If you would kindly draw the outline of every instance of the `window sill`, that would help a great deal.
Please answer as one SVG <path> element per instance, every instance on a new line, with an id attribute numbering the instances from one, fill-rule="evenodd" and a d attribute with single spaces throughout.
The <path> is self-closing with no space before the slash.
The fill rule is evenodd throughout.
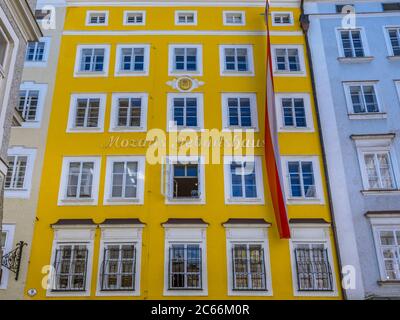
<path id="1" fill-rule="evenodd" d="M 400 190 L 398 189 L 391 189 L 387 190 L 384 189 L 380 190 L 361 190 L 361 193 L 364 195 L 398 195 L 400 194 Z"/>
<path id="2" fill-rule="evenodd" d="M 377 281 L 378 285 L 383 286 L 393 285 L 396 286 L 400 286 L 400 280 L 381 280 Z"/>
<path id="3" fill-rule="evenodd" d="M 400 61 L 400 55 L 395 55 L 397 56 L 387 56 L 387 59 L 391 61 Z"/>
<path id="4" fill-rule="evenodd" d="M 292 205 L 297 205 L 297 204 L 301 205 L 305 205 L 310 204 L 310 205 L 319 204 L 323 204 L 323 200 L 319 198 L 308 198 L 310 199 L 304 198 L 296 198 L 291 197 L 287 198 L 287 204 Z"/>
<path id="5" fill-rule="evenodd" d="M 189 127 L 183 126 L 179 126 L 175 128 L 171 127 L 168 127 L 168 132 L 179 132 L 187 130 L 188 131 L 193 131 L 200 132 L 205 129 L 201 127 Z"/>
<path id="6" fill-rule="evenodd" d="M 97 201 L 94 199 L 62 199 L 59 201 L 59 205 L 64 206 L 62 205 L 68 206 L 72 206 L 76 205 L 78 206 L 93 205 L 97 205 Z"/>
<path id="7" fill-rule="evenodd" d="M 141 77 L 147 76 L 149 75 L 148 71 L 144 70 L 146 71 L 124 71 L 116 72 L 114 76 L 117 77 Z"/>
<path id="8" fill-rule="evenodd" d="M 113 127 L 108 131 L 113 132 L 145 132 L 147 131 L 146 128 L 142 127 Z"/>
<path id="9" fill-rule="evenodd" d="M 310 133 L 314 132 L 314 128 L 306 127 L 280 127 L 278 132 L 285 132 L 285 133 L 289 132 L 293 132 L 300 133 L 298 132 L 306 133 Z"/>
<path id="10" fill-rule="evenodd" d="M 37 62 L 29 61 L 25 61 L 24 66 L 24 67 L 29 68 L 42 68 L 47 67 L 47 61 L 35 61 Z"/>
<path id="11" fill-rule="evenodd" d="M 221 74 L 221 76 L 230 76 L 241 77 L 239 76 L 246 77 L 251 77 L 255 76 L 254 72 L 252 71 L 241 71 L 243 72 L 237 71 L 222 71 Z"/>
<path id="12" fill-rule="evenodd" d="M 129 199 L 119 198 L 118 199 L 114 198 L 115 199 L 107 199 L 104 201 L 104 205 L 139 205 L 143 204 L 143 203 L 142 199 L 137 198 L 133 199 Z"/>
<path id="13" fill-rule="evenodd" d="M 338 60 L 339 62 L 348 64 L 357 63 L 366 63 L 370 62 L 375 58 L 371 56 L 366 56 L 364 57 L 339 57 Z"/>
<path id="14" fill-rule="evenodd" d="M 204 289 L 167 289 L 165 290 L 164 291 L 164 296 L 206 296 L 208 295 L 208 291 Z"/>
<path id="15" fill-rule="evenodd" d="M 183 70 L 181 71 L 171 71 L 169 72 L 169 76 L 186 76 L 190 77 L 197 76 L 203 76 L 203 73 L 198 71 L 187 71 Z"/>
<path id="16" fill-rule="evenodd" d="M 254 132 L 259 132 L 259 128 L 257 127 L 252 126 L 252 127 L 235 126 L 226 126 L 223 128 L 223 132 L 230 132 L 236 130 L 254 130 Z"/>
<path id="17" fill-rule="evenodd" d="M 245 198 L 229 198 L 226 200 L 226 204 L 229 205 L 237 205 L 241 204 L 250 205 L 254 204 L 255 205 L 262 205 L 264 204 L 264 200 L 260 198 L 251 198 L 253 199 Z"/>
<path id="18" fill-rule="evenodd" d="M 387 117 L 387 113 L 383 112 L 378 112 L 374 113 L 349 113 L 348 115 L 350 120 L 361 120 L 378 119 L 386 119 Z"/>
<path id="19" fill-rule="evenodd" d="M 74 77 L 108 77 L 108 73 L 104 72 L 76 72 L 74 75 Z"/>
<path id="20" fill-rule="evenodd" d="M 102 129 L 104 128 L 96 128 L 92 127 L 94 128 L 70 128 L 66 131 L 69 133 L 97 133 L 105 131 Z"/>
<path id="21" fill-rule="evenodd" d="M 301 77 L 305 77 L 306 75 L 307 74 L 303 71 L 283 71 L 275 70 L 274 72 L 274 76 L 279 77 L 297 77 L 295 76 Z"/>
<path id="22" fill-rule="evenodd" d="M 175 205 L 201 205 L 205 204 L 205 200 L 201 198 L 179 198 L 179 199 L 167 197 L 166 200 L 166 204 Z"/>

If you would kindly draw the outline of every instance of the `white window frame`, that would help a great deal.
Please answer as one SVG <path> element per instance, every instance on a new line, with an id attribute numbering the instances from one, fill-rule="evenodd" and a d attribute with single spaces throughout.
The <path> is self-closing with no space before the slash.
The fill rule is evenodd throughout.
<path id="1" fill-rule="evenodd" d="M 203 76 L 203 60 L 202 45 L 194 44 L 170 44 L 169 47 L 169 76 L 185 76 L 189 75 L 198 76 Z M 174 50 L 177 48 L 193 48 L 197 49 L 196 61 L 197 63 L 197 71 L 175 71 L 175 63 L 174 59 L 175 55 Z"/>
<path id="2" fill-rule="evenodd" d="M 208 286 L 207 263 L 207 255 L 206 232 L 207 227 L 204 225 L 193 225 L 189 224 L 175 225 L 171 225 L 165 224 L 164 227 L 165 237 L 164 260 L 164 285 L 163 296 L 208 296 Z M 169 247 L 175 243 L 179 244 L 183 243 L 194 244 L 199 244 L 202 254 L 202 290 L 168 290 L 169 276 Z"/>
<path id="3" fill-rule="evenodd" d="M 294 24 L 293 12 L 289 11 L 275 11 L 271 13 L 272 15 L 272 26 L 293 26 Z M 278 15 L 289 15 L 290 21 L 290 23 L 276 23 L 275 20 L 275 16 L 277 16 Z"/>
<path id="4" fill-rule="evenodd" d="M 8 149 L 8 156 L 27 156 L 27 164 L 24 181 L 24 185 L 23 189 L 5 189 L 4 194 L 5 198 L 29 199 L 30 197 L 32 185 L 33 173 L 35 166 L 35 162 L 37 150 L 32 148 L 27 148 L 15 146 Z"/>
<path id="5" fill-rule="evenodd" d="M 3 256 L 7 254 L 14 249 L 13 244 L 14 246 L 14 240 L 15 230 L 16 226 L 13 224 L 3 224 L 1 230 L 2 232 L 6 233 L 6 240 L 5 245 L 3 249 Z M 10 271 L 7 268 L 1 267 L 2 274 L 1 279 L 0 286 L 0 290 L 5 290 L 8 288 L 8 284 L 10 275 Z"/>
<path id="6" fill-rule="evenodd" d="M 144 196 L 145 174 L 145 165 L 146 161 L 145 156 L 107 156 L 106 175 L 105 185 L 104 200 L 104 205 L 142 205 L 144 202 Z M 137 195 L 135 199 L 120 198 L 114 199 L 111 197 L 113 176 L 113 164 L 116 162 L 138 162 L 137 179 Z"/>
<path id="7" fill-rule="evenodd" d="M 109 72 L 110 54 L 110 45 L 98 45 L 92 44 L 94 45 L 78 45 L 77 48 L 75 64 L 74 73 L 74 77 L 108 77 Z M 85 49 L 104 49 L 104 58 L 103 71 L 99 72 L 95 71 L 80 71 L 81 62 L 82 56 L 82 51 Z"/>
<path id="8" fill-rule="evenodd" d="M 338 292 L 336 276 L 336 266 L 335 261 L 333 258 L 332 247 L 330 233 L 330 225 L 314 224 L 306 224 L 292 225 L 290 226 L 291 232 L 291 238 L 289 242 L 291 265 L 292 279 L 293 295 L 297 297 L 338 297 Z M 314 243 L 323 244 L 328 252 L 328 260 L 330 264 L 332 272 L 332 291 L 322 291 L 306 292 L 298 290 L 296 260 L 294 253 L 295 243 Z"/>
<path id="9" fill-rule="evenodd" d="M 94 206 L 98 204 L 98 197 L 99 189 L 100 175 L 101 157 L 64 157 L 63 159 L 58 199 L 58 206 Z M 71 199 L 67 198 L 67 190 L 69 170 L 69 166 L 71 162 L 93 162 L 94 164 L 93 174 L 92 189 L 92 198 L 84 199 Z"/>
<path id="10" fill-rule="evenodd" d="M 354 29 L 335 28 L 336 33 L 336 37 L 338 48 L 338 56 L 340 60 L 370 60 L 371 56 L 370 54 L 370 50 L 367 39 L 365 29 L 364 27 L 358 27 Z M 342 31 L 359 31 L 360 33 L 364 55 L 363 57 L 345 57 L 344 49 L 341 34 Z"/>
<path id="11" fill-rule="evenodd" d="M 322 178 L 321 174 L 320 161 L 318 156 L 282 156 L 281 167 L 282 165 L 282 176 L 283 174 L 286 201 L 288 205 L 321 204 L 325 204 L 324 195 L 324 191 L 322 183 Z M 316 196 L 314 198 L 296 197 L 291 197 L 291 188 L 289 180 L 288 162 L 302 162 L 306 161 L 308 162 L 312 162 L 313 168 L 314 179 L 316 192 Z"/>
<path id="12" fill-rule="evenodd" d="M 302 45 L 294 45 L 296 44 L 291 45 L 285 44 L 278 44 L 274 45 L 271 45 L 271 51 L 273 68 L 274 76 L 277 77 L 305 77 L 307 76 L 307 72 L 305 67 L 304 46 Z M 276 58 L 276 49 L 298 49 L 298 54 L 300 67 L 300 71 L 280 71 L 277 69 Z"/>
<path id="13" fill-rule="evenodd" d="M 146 23 L 146 11 L 140 11 L 132 10 L 134 11 L 128 10 L 130 11 L 124 11 L 124 18 L 123 25 L 126 26 L 144 26 Z M 128 23 L 128 18 L 129 14 L 142 14 L 142 18 L 143 22 L 141 23 Z"/>
<path id="14" fill-rule="evenodd" d="M 265 203 L 264 192 L 264 178 L 262 164 L 262 158 L 259 156 L 224 156 L 224 180 L 225 202 L 226 205 L 262 205 Z M 232 185 L 231 176 L 231 163 L 236 161 L 241 162 L 254 162 L 255 166 L 256 185 L 257 193 L 257 198 L 244 198 L 246 197 L 236 198 L 231 196 Z"/>
<path id="15" fill-rule="evenodd" d="M 162 193 L 165 197 L 165 204 L 172 205 L 202 205 L 206 203 L 205 172 L 205 164 L 203 156 L 167 156 L 164 161 L 165 161 L 162 165 L 162 170 L 161 177 L 162 175 L 161 184 Z M 188 199 L 190 198 L 178 199 L 174 199 L 172 196 L 173 174 L 173 165 L 179 162 L 189 162 L 198 164 L 198 179 L 200 186 L 199 190 L 200 194 L 200 198 Z"/>
<path id="16" fill-rule="evenodd" d="M 242 26 L 246 25 L 246 20 L 245 11 L 223 11 L 223 22 L 224 26 Z M 227 19 L 227 15 L 229 14 L 241 14 L 242 18 L 242 22 L 240 23 L 229 23 Z"/>
<path id="17" fill-rule="evenodd" d="M 67 128 L 66 132 L 71 133 L 97 133 L 104 132 L 104 124 L 105 112 L 107 100 L 107 94 L 87 94 L 72 94 L 70 104 L 68 121 Z M 100 99 L 99 112 L 98 127 L 88 128 L 82 128 L 78 127 L 74 127 L 77 104 L 78 99 Z"/>
<path id="18" fill-rule="evenodd" d="M 175 11 L 175 25 L 178 26 L 196 26 L 198 22 L 197 15 L 197 11 L 193 10 L 177 10 L 179 11 Z M 183 23 L 179 22 L 179 16 L 182 14 L 193 14 L 193 19 L 194 21 L 189 23 L 187 22 Z"/>
<path id="19" fill-rule="evenodd" d="M 251 76 L 251 77 L 255 76 L 254 57 L 253 49 L 253 45 L 221 45 L 219 46 L 220 56 L 220 76 L 227 76 L 246 77 Z M 248 67 L 249 71 L 230 71 L 225 70 L 225 49 L 247 49 Z"/>
<path id="20" fill-rule="evenodd" d="M 378 91 L 378 81 L 355 81 L 353 82 L 343 82 L 343 84 L 348 112 L 349 118 L 353 120 L 372 119 L 379 119 L 386 118 L 387 114 Z M 350 91 L 350 86 L 373 86 L 374 89 L 379 111 L 375 112 L 355 113 L 353 107 Z"/>
<path id="21" fill-rule="evenodd" d="M 72 244 L 81 244 L 87 246 L 88 254 L 86 277 L 86 286 L 85 284 L 86 291 L 80 292 L 56 292 L 52 291 L 52 286 L 54 283 L 54 278 L 52 278 L 55 272 L 51 272 L 49 279 L 49 285 L 46 292 L 46 297 L 61 297 L 84 296 L 90 296 L 91 292 L 91 285 L 93 266 L 94 241 L 95 237 L 95 231 L 96 225 L 90 226 L 85 226 L 77 225 L 75 226 L 54 226 L 54 237 L 53 241 L 50 261 L 49 265 L 54 269 L 54 263 L 56 252 L 59 246 Z"/>
<path id="22" fill-rule="evenodd" d="M 400 80 L 395 80 L 395 85 L 397 90 L 399 101 L 400 103 Z"/>
<path id="23" fill-rule="evenodd" d="M 100 250 L 99 254 L 96 296 L 140 296 L 141 292 L 140 279 L 141 279 L 142 247 L 142 236 L 144 225 L 100 225 L 101 231 Z M 101 275 L 102 277 L 101 269 L 104 256 L 104 249 L 106 245 L 113 244 L 134 244 L 135 248 L 135 290 L 131 291 L 101 291 Z"/>
<path id="24" fill-rule="evenodd" d="M 258 108 L 257 103 L 257 95 L 254 93 L 222 93 L 221 97 L 222 99 L 221 106 L 222 104 L 222 125 L 223 129 L 236 129 L 253 130 L 258 133 L 259 129 Z M 253 125 L 250 127 L 234 126 L 230 126 L 229 123 L 228 100 L 228 99 L 232 98 L 248 98 L 250 101 L 251 116 L 251 120 Z"/>
<path id="25" fill-rule="evenodd" d="M 87 11 L 86 16 L 86 26 L 108 26 L 109 18 L 109 11 Z M 91 23 L 91 19 L 92 15 L 96 15 L 94 14 L 104 14 L 105 16 L 105 22 L 103 23 Z"/>
<path id="26" fill-rule="evenodd" d="M 204 97 L 202 93 L 167 93 L 167 132 L 186 131 L 186 130 L 190 131 L 199 131 L 204 128 Z M 180 128 L 180 127 L 175 128 L 173 118 L 174 115 L 173 110 L 173 103 L 175 98 L 196 98 L 197 100 L 197 127 L 187 127 L 185 126 Z"/>
<path id="27" fill-rule="evenodd" d="M 387 153 L 389 156 L 390 163 L 392 167 L 393 182 L 395 186 L 394 191 L 398 191 L 400 188 L 400 171 L 394 146 L 391 138 L 384 138 L 380 139 L 356 139 L 355 142 L 358 157 L 359 165 L 362 181 L 364 191 L 370 193 L 381 193 L 386 194 L 392 190 L 377 190 L 369 188 L 369 182 L 365 164 L 364 155 L 366 153 L 378 153 L 380 152 Z"/>
<path id="28" fill-rule="evenodd" d="M 111 112 L 109 132 L 147 132 L 147 124 L 148 102 L 148 93 L 114 93 L 112 96 L 112 103 Z M 127 98 L 131 99 L 136 98 L 140 98 L 142 103 L 141 110 L 141 127 L 120 127 L 117 125 L 118 117 L 119 103 L 119 99 L 123 98 Z"/>
<path id="29" fill-rule="evenodd" d="M 116 59 L 115 70 L 115 77 L 125 77 L 144 76 L 148 76 L 149 74 L 150 56 L 150 45 L 148 44 L 136 44 L 132 45 L 128 44 L 123 44 L 125 45 L 117 45 Z M 144 50 L 144 70 L 142 71 L 127 71 L 121 70 L 122 56 L 122 49 L 131 49 L 133 50 L 137 48 L 143 48 Z"/>
<path id="30" fill-rule="evenodd" d="M 49 59 L 49 55 L 51 46 L 51 37 L 41 37 L 38 42 L 43 42 L 45 45 L 43 56 L 43 60 L 41 61 L 26 61 L 26 59 L 25 58 L 24 67 L 32 68 L 37 67 L 46 67 Z"/>
<path id="31" fill-rule="evenodd" d="M 310 94 L 306 93 L 277 93 L 275 96 L 276 113 L 277 119 L 278 132 L 314 132 L 313 114 L 311 107 L 311 101 Z M 284 98 L 293 99 L 303 99 L 307 126 L 305 127 L 294 127 L 296 126 L 291 127 L 285 126 L 284 121 L 284 116 L 282 102 Z"/>
<path id="32" fill-rule="evenodd" d="M 378 215 L 374 215 L 368 216 L 370 221 L 373 234 L 374 243 L 376 255 L 377 261 L 378 259 L 379 273 L 380 281 L 385 282 L 390 281 L 394 281 L 386 279 L 386 271 L 383 260 L 380 244 L 380 231 L 395 231 L 400 230 L 400 215 L 396 214 L 384 215 L 380 214 Z"/>
<path id="33" fill-rule="evenodd" d="M 272 272 L 270 258 L 268 230 L 271 225 L 237 224 L 224 224 L 226 235 L 226 247 L 228 286 L 227 296 L 273 296 L 272 279 Z M 265 277 L 266 285 L 266 291 L 253 290 L 255 291 L 247 290 L 233 290 L 232 249 L 234 244 L 257 244 L 262 246 L 264 254 Z"/>
<path id="34" fill-rule="evenodd" d="M 43 116 L 44 107 L 45 105 L 48 87 L 48 84 L 37 83 L 33 82 L 23 82 L 22 84 L 21 82 L 20 90 L 35 91 L 39 91 L 38 103 L 36 113 L 36 120 L 34 121 L 24 121 L 22 124 L 22 128 L 40 128 Z"/>
<path id="35" fill-rule="evenodd" d="M 387 26 L 383 26 L 383 30 L 386 44 L 388 52 L 388 58 L 391 59 L 397 60 L 400 59 L 400 56 L 396 56 L 395 57 L 394 52 L 389 35 L 389 29 L 399 29 L 400 31 L 400 25 L 385 25 Z"/>

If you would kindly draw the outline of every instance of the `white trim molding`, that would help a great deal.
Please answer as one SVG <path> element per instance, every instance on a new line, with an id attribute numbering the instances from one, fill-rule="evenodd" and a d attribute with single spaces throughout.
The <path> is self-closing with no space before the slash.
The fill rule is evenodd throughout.
<path id="1" fill-rule="evenodd" d="M 108 77 L 109 72 L 110 54 L 110 45 L 99 45 L 92 44 L 90 45 L 78 45 L 77 47 L 75 64 L 74 73 L 74 77 Z M 103 70 L 101 71 L 82 71 L 81 69 L 82 55 L 82 51 L 86 49 L 104 49 Z"/>

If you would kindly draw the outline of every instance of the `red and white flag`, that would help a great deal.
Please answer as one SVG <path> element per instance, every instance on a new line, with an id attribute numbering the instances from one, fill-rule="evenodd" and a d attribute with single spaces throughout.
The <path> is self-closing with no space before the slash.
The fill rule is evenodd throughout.
<path id="1" fill-rule="evenodd" d="M 283 187 L 283 177 L 281 168 L 276 117 L 276 112 L 274 86 L 272 63 L 271 49 L 270 34 L 268 20 L 269 8 L 269 4 L 267 0 L 266 5 L 265 15 L 267 30 L 267 46 L 266 81 L 265 121 L 265 158 L 266 168 L 273 206 L 280 236 L 282 238 L 290 238 L 290 231 Z"/>

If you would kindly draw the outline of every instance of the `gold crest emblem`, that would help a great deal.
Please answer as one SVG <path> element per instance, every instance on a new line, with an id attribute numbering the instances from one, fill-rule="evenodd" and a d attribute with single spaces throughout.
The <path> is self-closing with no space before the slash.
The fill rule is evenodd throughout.
<path id="1" fill-rule="evenodd" d="M 187 77 L 183 77 L 178 80 L 178 86 L 181 90 L 186 91 L 190 90 L 193 86 L 193 80 Z"/>

